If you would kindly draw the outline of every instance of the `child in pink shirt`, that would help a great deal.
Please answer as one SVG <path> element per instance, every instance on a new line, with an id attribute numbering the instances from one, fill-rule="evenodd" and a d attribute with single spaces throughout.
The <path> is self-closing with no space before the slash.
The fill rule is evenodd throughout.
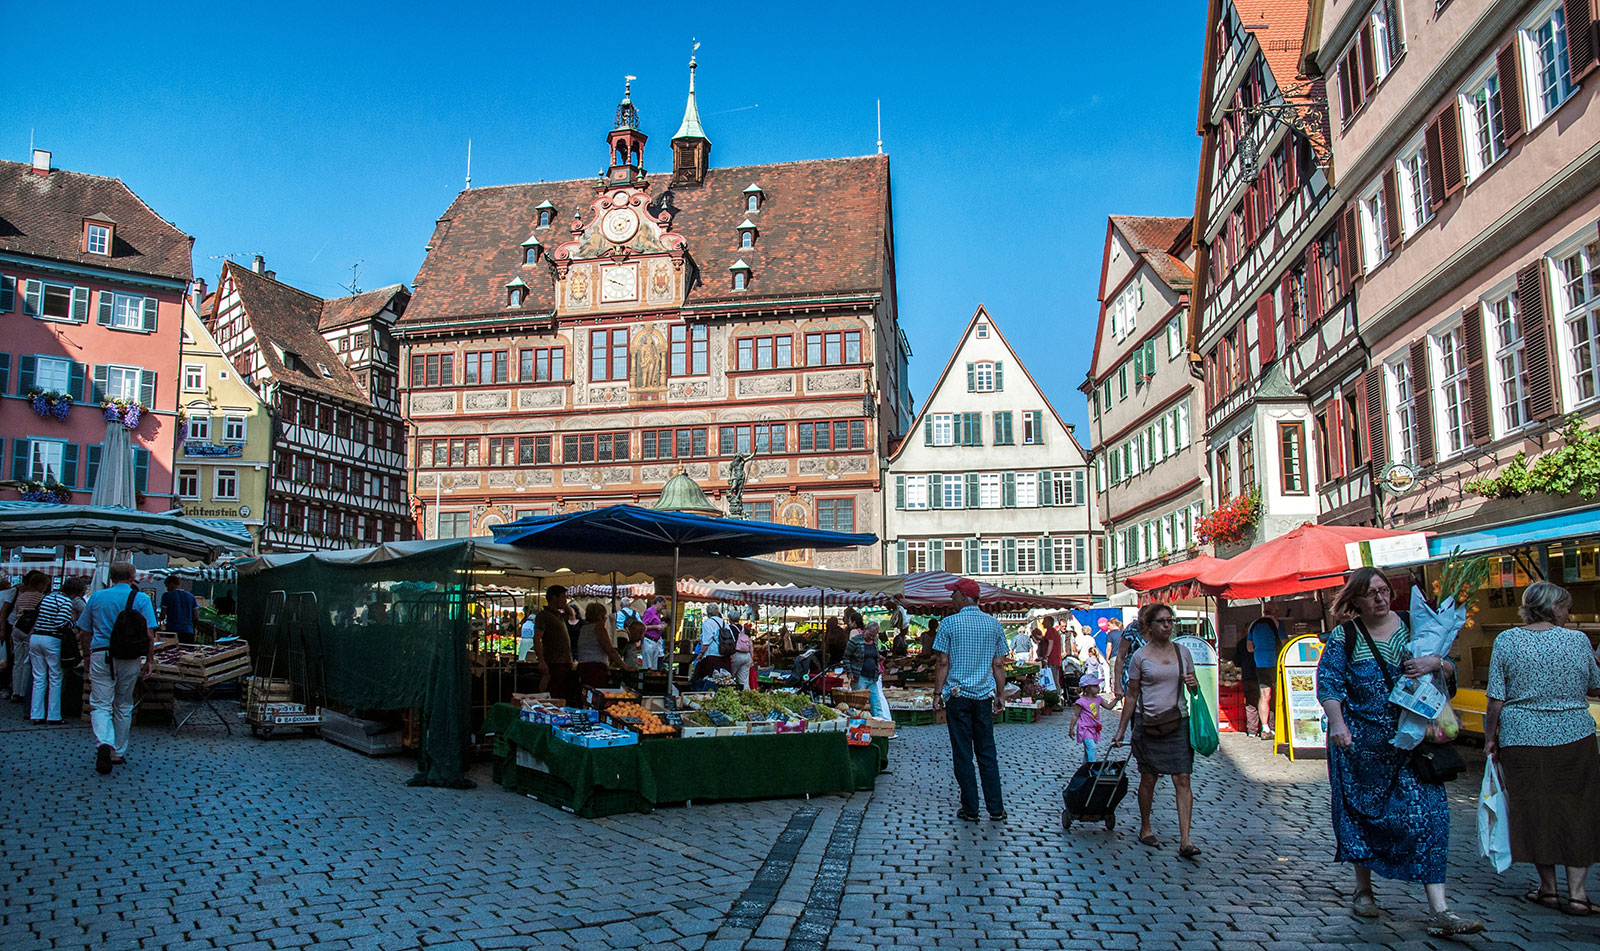
<path id="1" fill-rule="evenodd" d="M 1101 737 L 1102 726 L 1100 718 L 1100 711 L 1108 708 L 1106 702 L 1099 694 L 1101 681 L 1097 673 L 1092 670 L 1084 674 L 1079 683 L 1081 694 L 1075 705 L 1079 710 L 1074 730 L 1075 737 L 1085 744 L 1085 762 L 1097 762 L 1096 746 Z"/>

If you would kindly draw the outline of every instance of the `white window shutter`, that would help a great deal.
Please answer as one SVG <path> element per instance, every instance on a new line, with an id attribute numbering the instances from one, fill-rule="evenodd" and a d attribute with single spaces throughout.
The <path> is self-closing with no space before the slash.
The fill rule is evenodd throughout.
<path id="1" fill-rule="evenodd" d="M 36 316 L 40 314 L 42 309 L 42 282 L 30 279 L 24 282 L 24 313 L 29 315 Z"/>
<path id="2" fill-rule="evenodd" d="M 114 294 L 109 291 L 99 291 L 98 296 L 97 323 L 108 326 L 113 323 L 113 314 Z"/>
<path id="3" fill-rule="evenodd" d="M 85 287 L 74 287 L 71 296 L 71 319 L 76 322 L 86 322 L 88 318 L 90 291 Z"/>

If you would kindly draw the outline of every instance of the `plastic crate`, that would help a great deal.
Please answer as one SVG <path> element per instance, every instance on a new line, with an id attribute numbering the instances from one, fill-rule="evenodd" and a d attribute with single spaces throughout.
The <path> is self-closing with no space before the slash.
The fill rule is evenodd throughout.
<path id="1" fill-rule="evenodd" d="M 1004 709 L 1004 717 L 1003 722 L 1012 723 L 1033 723 L 1037 721 L 1039 713 L 1039 708 L 1008 707 Z"/>
<path id="2" fill-rule="evenodd" d="M 652 811 L 651 804 L 633 791 L 595 788 L 581 810 L 574 807 L 575 791 L 570 784 L 551 774 L 518 766 L 518 788 L 544 803 L 572 812 L 584 818 L 593 819 L 628 813 L 646 813 Z"/>
<path id="3" fill-rule="evenodd" d="M 904 726 L 914 726 L 933 725 L 936 721 L 936 712 L 930 709 L 924 710 L 897 709 L 891 711 L 892 717 L 896 724 Z"/>

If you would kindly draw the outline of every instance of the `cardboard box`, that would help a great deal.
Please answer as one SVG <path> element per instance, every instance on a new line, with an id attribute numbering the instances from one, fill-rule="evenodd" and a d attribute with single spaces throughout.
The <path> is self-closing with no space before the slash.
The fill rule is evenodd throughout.
<path id="1" fill-rule="evenodd" d="M 891 737 L 895 735 L 896 723 L 892 720 L 884 720 L 868 717 L 865 721 L 869 735 L 876 737 Z"/>
<path id="2" fill-rule="evenodd" d="M 749 735 L 771 735 L 776 733 L 776 723 L 769 721 L 755 722 L 747 724 L 748 732 Z"/>
<path id="3" fill-rule="evenodd" d="M 681 735 L 685 738 L 693 738 L 714 737 L 718 735 L 718 727 L 683 726 Z"/>

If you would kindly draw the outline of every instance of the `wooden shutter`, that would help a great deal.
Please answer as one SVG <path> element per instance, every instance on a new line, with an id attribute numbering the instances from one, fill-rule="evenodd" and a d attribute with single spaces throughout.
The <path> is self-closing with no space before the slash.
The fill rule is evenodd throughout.
<path id="1" fill-rule="evenodd" d="M 896 539 L 896 573 L 904 575 L 907 571 L 907 544 L 905 539 Z"/>
<path id="2" fill-rule="evenodd" d="M 21 355 L 19 359 L 17 395 L 25 397 L 35 384 L 36 365 L 37 357 L 33 355 Z"/>
<path id="3" fill-rule="evenodd" d="M 0 396 L 7 394 L 9 390 L 10 380 L 10 374 L 11 354 L 0 352 Z"/>
<path id="4" fill-rule="evenodd" d="M 1003 390 L 1003 361 L 996 361 L 994 365 L 994 391 L 998 392 Z"/>
<path id="5" fill-rule="evenodd" d="M 1465 310 L 1462 315 L 1462 329 L 1464 348 L 1466 352 L 1469 400 L 1469 417 L 1471 424 L 1472 440 L 1474 445 L 1484 445 L 1492 439 L 1492 415 L 1486 359 L 1484 313 L 1481 305 L 1476 305 Z"/>
<path id="6" fill-rule="evenodd" d="M 1306 279 L 1307 323 L 1308 327 L 1318 322 L 1324 315 L 1322 304 L 1323 299 L 1321 265 L 1321 239 L 1313 239 L 1307 249 L 1304 259 Z"/>
<path id="7" fill-rule="evenodd" d="M 92 491 L 97 480 L 100 461 L 101 445 L 88 445 L 84 488 Z"/>
<path id="8" fill-rule="evenodd" d="M 1416 430 L 1416 462 L 1419 467 L 1431 465 L 1434 460 L 1434 438 L 1431 375 L 1428 362 L 1427 342 L 1425 338 L 1411 341 L 1409 352 L 1409 366 L 1413 407 Z"/>
<path id="9" fill-rule="evenodd" d="M 934 423 L 933 416 L 930 414 L 925 417 L 924 432 L 924 444 L 928 446 L 934 445 Z"/>
<path id="10" fill-rule="evenodd" d="M 149 468 L 151 455 L 148 449 L 135 449 L 135 493 L 142 494 L 148 491 Z"/>
<path id="11" fill-rule="evenodd" d="M 1261 366 L 1263 370 L 1276 356 L 1276 337 L 1274 317 L 1273 294 L 1267 293 L 1258 298 L 1257 308 L 1258 357 Z"/>
<path id="12" fill-rule="evenodd" d="M 139 402 L 148 410 L 154 410 L 156 405 L 156 372 L 149 370 L 140 371 L 140 390 Z"/>
<path id="13" fill-rule="evenodd" d="M 148 332 L 153 332 L 157 331 L 158 303 L 155 297 L 145 297 L 143 301 L 141 311 L 143 331 Z"/>
<path id="14" fill-rule="evenodd" d="M 964 502 L 966 508 L 974 509 L 979 507 L 979 481 L 977 473 L 965 473 L 964 478 Z"/>
<path id="15" fill-rule="evenodd" d="M 84 402 L 86 398 L 84 392 L 87 368 L 85 364 L 74 362 L 70 366 L 68 394 L 75 402 Z"/>
<path id="16" fill-rule="evenodd" d="M 1084 573 L 1087 569 L 1086 544 L 1086 538 L 1079 536 L 1074 539 L 1074 565 L 1072 570 L 1077 573 Z"/>
<path id="17" fill-rule="evenodd" d="M 1279 198 L 1280 203 L 1290 198 L 1299 187 L 1300 179 L 1299 158 L 1300 154 L 1299 141 L 1295 133 L 1291 131 L 1286 134 L 1284 145 L 1285 155 L 1285 194 Z"/>
<path id="18" fill-rule="evenodd" d="M 1016 539 L 1012 537 L 1002 538 L 1002 571 L 1013 575 L 1017 570 L 1017 562 Z"/>
<path id="19" fill-rule="evenodd" d="M 78 464 L 80 449 L 77 444 L 68 442 L 63 447 L 61 477 L 60 481 L 65 486 L 72 488 L 77 488 Z"/>
<path id="20" fill-rule="evenodd" d="M 1430 190 L 1429 209 L 1437 210 L 1444 202 L 1446 195 L 1443 171 L 1441 117 L 1436 117 L 1425 129 L 1425 146 L 1424 151 L 1427 163 L 1427 173 Z"/>
<path id="21" fill-rule="evenodd" d="M 0 313 L 9 312 L 15 309 L 15 288 L 16 278 L 0 274 Z"/>
<path id="22" fill-rule="evenodd" d="M 23 313 L 32 316 L 37 316 L 41 313 L 42 303 L 42 281 L 29 279 L 24 281 L 24 298 Z"/>
<path id="23" fill-rule="evenodd" d="M 14 438 L 13 443 L 12 468 L 12 479 L 16 481 L 27 480 L 31 475 L 30 459 L 31 445 L 31 440 L 26 438 Z"/>
<path id="24" fill-rule="evenodd" d="M 1369 368 L 1366 372 L 1364 384 L 1364 402 L 1368 443 L 1371 459 L 1375 466 L 1381 467 L 1389 462 L 1386 450 L 1387 419 L 1383 406 L 1384 375 L 1385 369 L 1381 364 Z"/>
<path id="25" fill-rule="evenodd" d="M 1517 272 L 1518 317 L 1523 333 L 1531 420 L 1540 421 L 1552 418 L 1557 413 L 1555 362 L 1551 346 L 1553 333 L 1549 322 L 1548 294 L 1542 259 L 1527 265 Z"/>
<path id="26" fill-rule="evenodd" d="M 1452 196 L 1462 188 L 1464 183 L 1464 164 L 1460 131 L 1460 115 L 1456 103 L 1451 103 L 1440 115 L 1437 120 L 1440 132 L 1442 175 L 1445 199 Z"/>
<path id="27" fill-rule="evenodd" d="M 898 473 L 895 477 L 895 497 L 896 499 L 895 508 L 903 511 L 906 507 L 906 476 Z"/>
<path id="28" fill-rule="evenodd" d="M 1593 14 L 1592 0 L 1564 0 L 1567 42 L 1572 83 L 1576 84 L 1596 68 L 1600 63 L 1597 59 L 1596 25 Z"/>
<path id="29" fill-rule="evenodd" d="M 1002 473 L 1002 508 L 1016 508 L 1016 473 L 1010 471 Z"/>
<path id="30" fill-rule="evenodd" d="M 929 488 L 929 508 L 934 509 L 943 509 L 943 476 L 939 473 L 933 473 L 928 476 Z M 934 570 L 943 570 L 936 567 Z"/>
<path id="31" fill-rule="evenodd" d="M 1504 142 L 1508 147 L 1524 134 L 1524 111 L 1517 42 L 1514 38 L 1498 51 L 1496 58 Z"/>
<path id="32" fill-rule="evenodd" d="M 966 574 L 978 574 L 979 562 L 979 541 L 976 537 L 964 539 L 964 565 Z"/>
<path id="33" fill-rule="evenodd" d="M 1352 76 L 1352 59 L 1349 54 L 1339 60 L 1337 67 L 1337 78 L 1341 108 L 1341 124 L 1347 124 L 1354 113 L 1356 103 L 1354 96 L 1354 82 Z"/>
<path id="34" fill-rule="evenodd" d="M 74 287 L 71 296 L 71 320 L 80 323 L 87 322 L 89 314 L 90 298 L 90 290 L 85 287 Z"/>
<path id="35" fill-rule="evenodd" d="M 1373 40 L 1371 22 L 1369 18 L 1363 25 L 1357 39 L 1357 49 L 1359 50 L 1361 87 L 1363 91 L 1363 99 L 1373 91 L 1377 84 L 1377 80 L 1373 50 Z"/>
<path id="36" fill-rule="evenodd" d="M 1050 507 L 1054 505 L 1053 480 L 1053 470 L 1040 470 L 1036 477 L 1038 481 L 1037 498 L 1037 504 L 1042 507 Z"/>
<path id="37" fill-rule="evenodd" d="M 97 324 L 108 326 L 112 324 L 114 295 L 109 291 L 100 291 L 98 295 Z"/>
<path id="38" fill-rule="evenodd" d="M 99 404 L 105 399 L 108 386 L 108 367 L 104 365 L 98 365 L 93 368 L 92 378 L 93 382 L 91 389 L 89 402 L 93 404 Z"/>
<path id="39" fill-rule="evenodd" d="M 1038 537 L 1039 569 L 1042 573 L 1055 573 L 1054 556 L 1052 540 L 1048 535 Z"/>
<path id="40" fill-rule="evenodd" d="M 1086 504 L 1086 469 L 1079 469 L 1073 471 L 1073 495 L 1069 504 L 1074 506 Z"/>
<path id="41" fill-rule="evenodd" d="M 967 392 L 976 392 L 975 363 L 969 361 L 966 365 L 967 387 Z"/>
<path id="42" fill-rule="evenodd" d="M 929 570 L 938 571 L 945 571 L 944 560 L 944 539 L 929 539 Z"/>
<path id="43" fill-rule="evenodd" d="M 1342 216 L 1343 222 L 1343 234 L 1341 238 L 1341 260 L 1344 279 L 1343 293 L 1348 294 L 1363 274 L 1363 253 L 1359 222 L 1359 216 L 1356 206 L 1353 201 L 1346 208 Z"/>
<path id="44" fill-rule="evenodd" d="M 1382 179 L 1382 190 L 1384 201 L 1385 230 L 1386 246 L 1391 250 L 1398 246 L 1401 240 L 1401 224 L 1396 169 L 1391 165 L 1385 172 Z"/>

